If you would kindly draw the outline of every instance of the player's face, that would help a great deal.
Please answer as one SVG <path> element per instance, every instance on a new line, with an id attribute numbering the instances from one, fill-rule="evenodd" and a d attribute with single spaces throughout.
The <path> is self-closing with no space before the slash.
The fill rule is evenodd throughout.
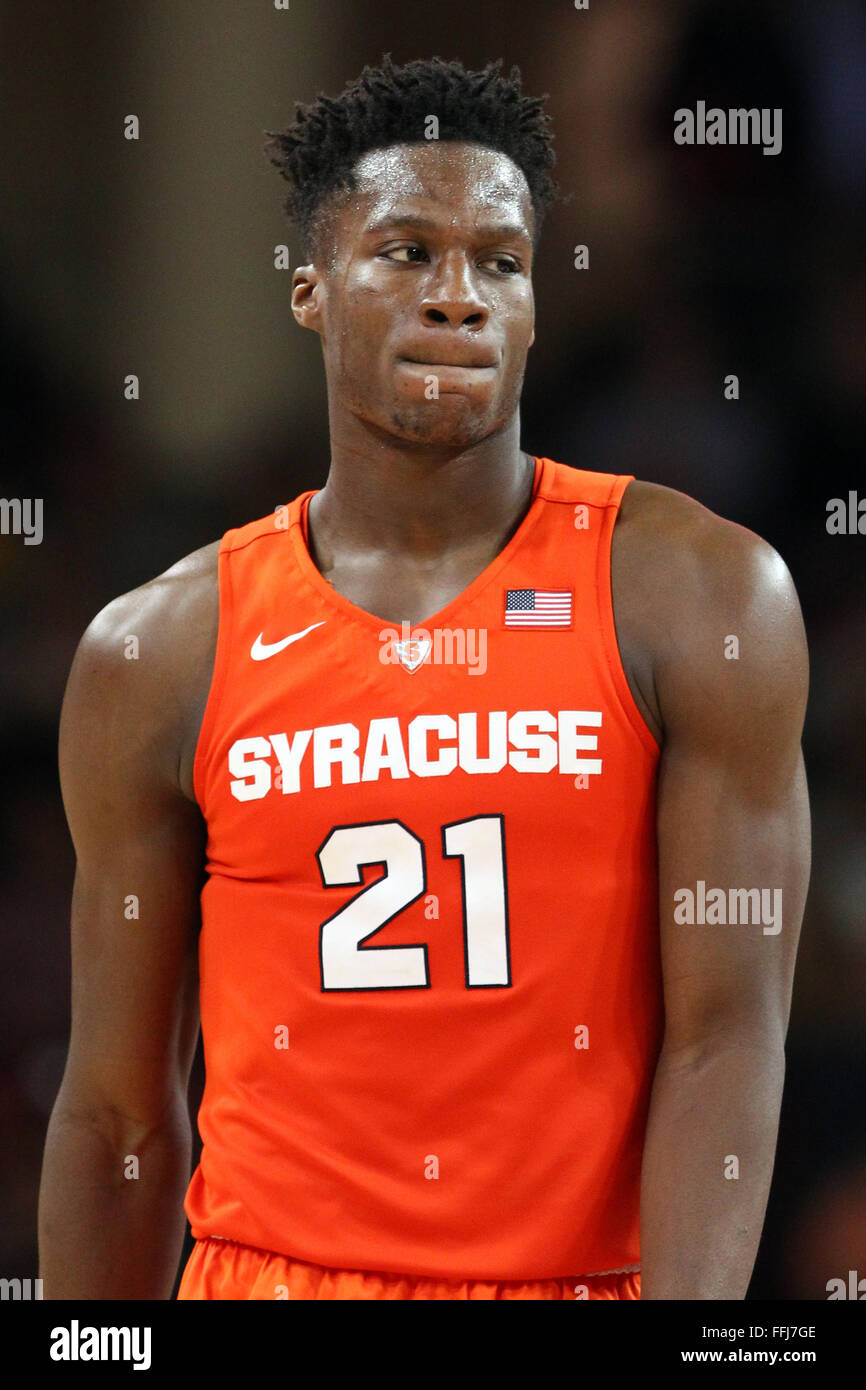
<path id="1" fill-rule="evenodd" d="M 506 155 L 472 143 L 434 142 L 393 146 L 366 154 L 354 168 L 358 187 L 335 212 L 333 223 L 334 260 L 328 267 L 307 267 L 296 273 L 293 306 L 300 321 L 322 334 L 331 412 L 347 412 L 409 442 L 468 447 L 503 428 L 518 410 L 527 353 L 534 339 L 534 301 L 531 281 L 532 205 L 524 174 Z"/>

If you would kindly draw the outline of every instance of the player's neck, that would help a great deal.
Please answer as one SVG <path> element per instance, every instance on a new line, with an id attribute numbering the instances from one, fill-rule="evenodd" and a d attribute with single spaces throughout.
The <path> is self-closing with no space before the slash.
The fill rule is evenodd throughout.
<path id="1" fill-rule="evenodd" d="M 332 456 L 327 482 L 310 502 L 310 522 L 320 540 L 355 551 L 380 550 L 392 555 L 430 559 L 500 534 L 519 522 L 530 500 L 535 461 L 519 447 L 519 421 L 516 416 L 512 427 L 464 451 L 405 447 L 398 441 L 332 439 Z"/>

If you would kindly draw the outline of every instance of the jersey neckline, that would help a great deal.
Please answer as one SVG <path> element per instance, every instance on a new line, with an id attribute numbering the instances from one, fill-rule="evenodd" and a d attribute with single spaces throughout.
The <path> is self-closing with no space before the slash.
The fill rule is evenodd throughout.
<path id="1" fill-rule="evenodd" d="M 531 456 L 534 460 L 534 477 L 529 506 L 516 530 L 504 547 L 470 584 L 444 606 L 426 618 L 409 626 L 411 631 L 439 626 L 457 610 L 472 601 L 502 571 L 539 519 L 544 501 L 544 483 L 549 461 L 539 456 Z M 310 554 L 308 544 L 307 514 L 310 500 L 321 489 L 312 489 L 300 495 L 296 502 L 294 524 L 289 525 L 288 531 L 296 560 L 304 578 L 323 598 L 347 617 L 377 630 L 397 628 L 399 620 L 381 618 L 351 601 L 334 588 L 319 571 Z"/>

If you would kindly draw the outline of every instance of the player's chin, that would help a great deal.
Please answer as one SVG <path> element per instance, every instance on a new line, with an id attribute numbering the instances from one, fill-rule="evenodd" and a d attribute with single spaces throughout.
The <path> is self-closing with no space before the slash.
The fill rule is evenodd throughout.
<path id="1" fill-rule="evenodd" d="M 389 422 L 391 430 L 409 443 L 468 447 L 487 437 L 496 421 L 496 413 L 489 408 L 482 408 L 463 397 L 449 395 L 447 399 L 436 402 L 427 402 L 421 407 L 404 402 L 396 403 Z"/>
<path id="2" fill-rule="evenodd" d="M 480 387 L 470 390 L 443 391 L 437 396 L 428 396 L 399 392 L 394 402 L 394 414 L 411 421 L 422 433 L 434 435 L 438 431 L 451 432 L 458 423 L 470 425 L 474 422 L 479 429 L 488 424 L 502 413 L 502 403 L 494 390 Z"/>

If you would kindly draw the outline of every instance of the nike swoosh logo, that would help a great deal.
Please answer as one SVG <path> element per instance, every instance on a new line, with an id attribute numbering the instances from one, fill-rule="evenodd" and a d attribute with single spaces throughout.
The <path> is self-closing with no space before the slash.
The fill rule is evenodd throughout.
<path id="1" fill-rule="evenodd" d="M 263 633 L 259 634 L 252 645 L 250 653 L 252 659 L 256 661 L 264 660 L 281 651 L 294 642 L 302 638 L 319 626 L 324 625 L 325 619 L 274 643 L 266 643 L 262 641 Z"/>

